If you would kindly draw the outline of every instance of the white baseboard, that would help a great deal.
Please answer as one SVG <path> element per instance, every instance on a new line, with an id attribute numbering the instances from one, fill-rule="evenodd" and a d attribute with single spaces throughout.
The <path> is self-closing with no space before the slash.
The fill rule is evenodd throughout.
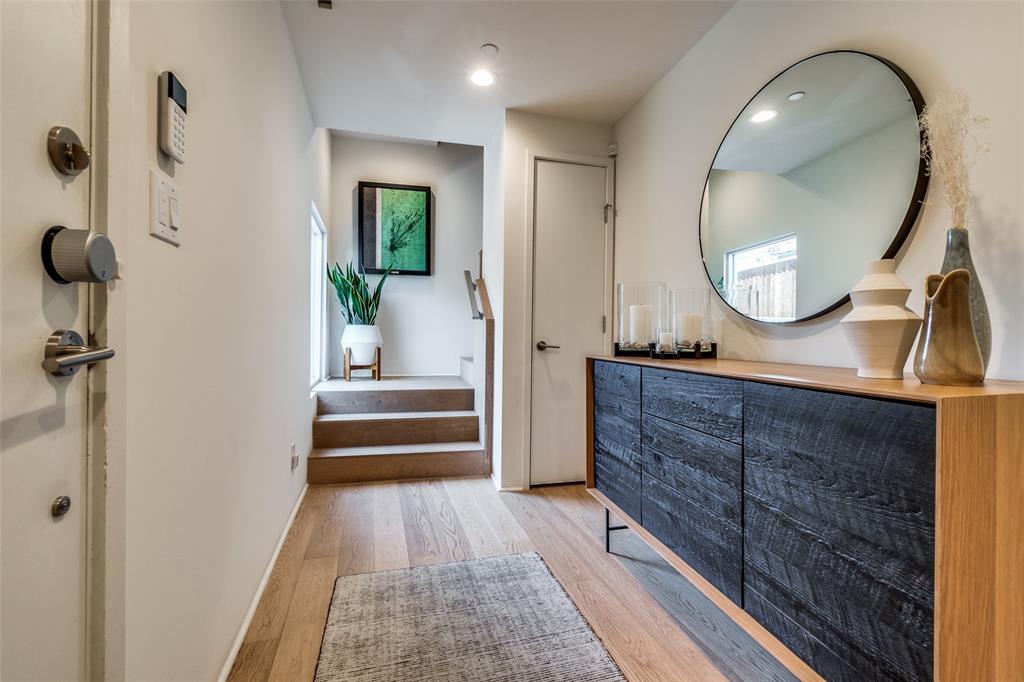
<path id="1" fill-rule="evenodd" d="M 232 668 L 263 593 L 267 585 L 274 566 L 299 509 L 308 489 L 308 482 L 303 488 L 294 506 L 254 595 L 253 599 L 240 627 L 226 661 L 218 677 L 218 682 L 225 682 Z"/>
<path id="2" fill-rule="evenodd" d="M 503 487 L 500 482 L 497 472 L 493 472 L 490 476 L 492 483 L 499 492 L 522 492 L 527 491 L 531 488 L 528 486 L 511 486 Z"/>

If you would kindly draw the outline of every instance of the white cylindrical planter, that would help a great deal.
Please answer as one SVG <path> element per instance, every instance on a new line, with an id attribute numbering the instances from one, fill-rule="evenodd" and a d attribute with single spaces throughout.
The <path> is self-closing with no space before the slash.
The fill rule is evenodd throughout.
<path id="1" fill-rule="evenodd" d="M 347 324 L 341 338 L 342 349 L 352 349 L 352 363 L 358 365 L 369 365 L 375 361 L 376 349 L 382 346 L 382 338 L 378 325 L 363 325 Z"/>
<path id="2" fill-rule="evenodd" d="M 858 363 L 858 377 L 880 379 L 902 379 L 906 362 L 922 322 L 921 318 L 905 305 L 911 291 L 910 287 L 895 275 L 895 260 L 886 259 L 868 262 L 866 275 L 855 285 L 850 294 L 854 308 L 840 323 Z"/>

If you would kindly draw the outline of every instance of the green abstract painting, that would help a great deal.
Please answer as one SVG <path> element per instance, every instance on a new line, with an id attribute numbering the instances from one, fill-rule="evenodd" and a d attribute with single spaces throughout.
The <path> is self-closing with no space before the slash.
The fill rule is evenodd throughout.
<path id="1" fill-rule="evenodd" d="M 358 190 L 359 200 L 359 226 L 360 264 L 367 273 L 380 273 L 391 267 L 395 275 L 431 275 L 430 253 L 432 197 L 429 187 L 360 182 Z"/>

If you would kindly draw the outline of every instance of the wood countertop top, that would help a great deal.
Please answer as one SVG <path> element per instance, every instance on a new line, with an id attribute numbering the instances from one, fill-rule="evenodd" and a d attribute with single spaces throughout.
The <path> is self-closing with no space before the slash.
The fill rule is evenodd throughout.
<path id="1" fill-rule="evenodd" d="M 933 404 L 948 399 L 1024 394 L 1024 382 L 992 379 L 979 386 L 965 387 L 922 384 L 913 374 L 907 373 L 903 380 L 866 379 L 857 377 L 856 369 L 730 359 L 703 359 L 658 360 L 646 358 L 593 355 L 588 358 L 669 370 L 682 371 L 752 381 Z"/>

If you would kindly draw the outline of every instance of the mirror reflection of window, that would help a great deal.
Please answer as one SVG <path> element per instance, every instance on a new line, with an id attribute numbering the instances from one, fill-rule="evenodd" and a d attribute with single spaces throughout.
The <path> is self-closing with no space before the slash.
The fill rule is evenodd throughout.
<path id="1" fill-rule="evenodd" d="M 792 321 L 796 319 L 797 301 L 797 235 L 789 234 L 761 243 L 726 252 L 724 266 L 726 287 L 736 291 L 748 290 L 755 293 L 757 303 L 756 317 L 762 321 L 777 322 Z"/>

